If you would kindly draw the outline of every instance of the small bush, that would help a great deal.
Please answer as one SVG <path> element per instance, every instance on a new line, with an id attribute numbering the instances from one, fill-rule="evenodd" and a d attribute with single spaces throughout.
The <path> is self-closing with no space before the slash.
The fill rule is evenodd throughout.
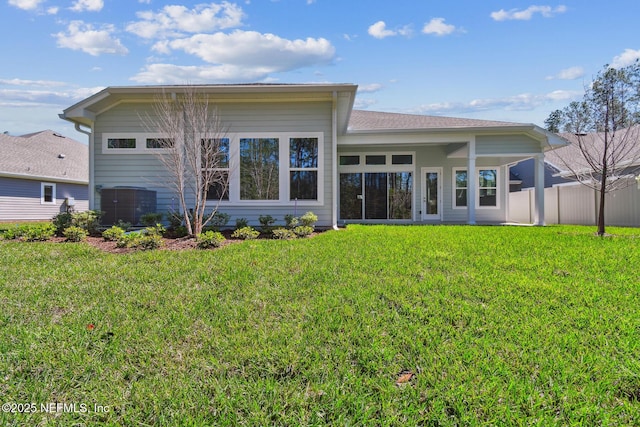
<path id="1" fill-rule="evenodd" d="M 75 226 L 70 226 L 64 230 L 63 234 L 67 241 L 72 242 L 80 242 L 86 240 L 88 233 L 83 228 Z"/>
<path id="2" fill-rule="evenodd" d="M 62 237 L 65 229 L 73 225 L 73 214 L 70 212 L 62 212 L 55 215 L 52 220 L 52 223 L 55 228 L 55 235 Z"/>
<path id="3" fill-rule="evenodd" d="M 161 213 L 148 213 L 141 215 L 140 220 L 140 221 L 144 226 L 148 227 L 152 227 L 161 222 L 162 220 L 163 214 Z"/>
<path id="4" fill-rule="evenodd" d="M 102 211 L 88 210 L 90 211 L 78 212 L 72 214 L 72 223 L 71 225 L 79 227 L 85 230 L 91 235 L 99 235 L 98 229 L 100 224 L 100 219 L 102 215 Z"/>
<path id="5" fill-rule="evenodd" d="M 188 231 L 186 226 L 181 225 L 177 227 L 176 227 L 171 230 L 171 235 L 174 237 L 179 238 L 184 237 L 188 235 Z"/>
<path id="6" fill-rule="evenodd" d="M 287 228 L 292 229 L 298 225 L 299 223 L 299 219 L 295 216 L 291 214 L 288 214 L 284 216 L 285 223 Z"/>
<path id="7" fill-rule="evenodd" d="M 293 239 L 297 237 L 294 231 L 288 228 L 277 228 L 272 231 L 272 237 L 275 239 L 282 240 L 286 240 Z"/>
<path id="8" fill-rule="evenodd" d="M 166 218 L 169 223 L 169 225 L 170 229 L 175 230 L 179 227 L 181 227 L 183 223 L 184 219 L 184 216 L 177 212 L 173 211 L 166 214 Z"/>
<path id="9" fill-rule="evenodd" d="M 240 229 L 243 228 L 248 227 L 248 220 L 245 218 L 237 218 L 235 224 L 236 222 L 236 229 Z"/>
<path id="10" fill-rule="evenodd" d="M 259 236 L 260 232 L 256 230 L 251 227 L 245 226 L 247 227 L 240 228 L 234 231 L 232 235 L 232 237 L 237 238 L 244 240 L 248 240 L 255 239 Z"/>
<path id="11" fill-rule="evenodd" d="M 131 228 L 132 224 L 129 222 L 124 221 L 120 219 L 113 225 L 121 229 L 126 232 L 127 231 Z"/>
<path id="12" fill-rule="evenodd" d="M 153 233 L 146 233 L 142 232 L 138 238 L 136 247 L 137 247 L 143 250 L 150 250 L 157 249 L 163 246 L 164 242 L 161 234 Z"/>
<path id="13" fill-rule="evenodd" d="M 260 215 L 259 217 L 259 221 L 261 225 L 262 228 L 268 228 L 272 226 L 275 222 L 275 218 L 270 215 Z"/>
<path id="14" fill-rule="evenodd" d="M 314 228 L 310 226 L 300 225 L 302 226 L 298 226 L 293 229 L 293 233 L 297 236 L 302 238 L 308 236 L 313 233 L 314 229 Z"/>
<path id="15" fill-rule="evenodd" d="M 318 217 L 313 212 L 309 211 L 310 212 L 307 212 L 299 218 L 300 224 L 303 226 L 314 228 L 315 227 L 315 223 L 318 221 Z"/>
<path id="16" fill-rule="evenodd" d="M 116 246 L 119 248 L 134 248 L 138 246 L 140 236 L 140 232 L 124 234 L 117 240 Z"/>
<path id="17" fill-rule="evenodd" d="M 197 235 L 196 238 L 197 247 L 201 249 L 205 249 L 214 248 L 220 247 L 225 240 L 224 236 L 220 232 L 210 231 L 205 232 Z"/>
<path id="18" fill-rule="evenodd" d="M 118 241 L 124 235 L 125 231 L 124 229 L 118 226 L 115 225 L 110 228 L 106 230 L 102 233 L 102 236 L 105 241 Z"/>
<path id="19" fill-rule="evenodd" d="M 218 230 L 223 227 L 226 226 L 230 219 L 230 215 L 226 214 L 227 213 L 216 212 L 209 223 L 215 230 Z"/>
<path id="20" fill-rule="evenodd" d="M 51 223 L 35 223 L 33 224 L 24 224 L 20 225 L 15 228 L 13 238 L 31 242 L 34 241 L 46 241 L 55 235 L 55 226 Z"/>

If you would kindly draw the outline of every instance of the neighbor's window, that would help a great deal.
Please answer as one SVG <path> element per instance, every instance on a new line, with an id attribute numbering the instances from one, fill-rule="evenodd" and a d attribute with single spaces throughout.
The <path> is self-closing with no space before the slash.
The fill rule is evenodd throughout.
<path id="1" fill-rule="evenodd" d="M 56 185 L 52 183 L 41 183 L 41 204 L 52 204 L 56 203 Z"/>
<path id="2" fill-rule="evenodd" d="M 489 206 L 493 207 L 497 206 L 497 169 L 480 169 L 479 172 L 479 206 Z"/>
<path id="3" fill-rule="evenodd" d="M 289 152 L 290 162 L 289 166 L 290 172 L 290 200 L 318 200 L 318 138 L 289 138 Z"/>
<path id="4" fill-rule="evenodd" d="M 467 170 L 454 170 L 455 178 L 455 207 L 467 207 Z"/>
<path id="5" fill-rule="evenodd" d="M 240 162 L 240 200 L 279 200 L 279 138 L 241 138 L 239 142 Z"/>
<path id="6" fill-rule="evenodd" d="M 107 148 L 112 149 L 136 149 L 136 138 L 108 138 L 107 143 Z"/>
<path id="7" fill-rule="evenodd" d="M 211 183 L 208 190 L 207 197 L 208 200 L 229 200 L 229 138 L 216 138 L 212 139 L 202 139 L 202 164 L 203 172 L 210 171 L 209 179 Z"/>

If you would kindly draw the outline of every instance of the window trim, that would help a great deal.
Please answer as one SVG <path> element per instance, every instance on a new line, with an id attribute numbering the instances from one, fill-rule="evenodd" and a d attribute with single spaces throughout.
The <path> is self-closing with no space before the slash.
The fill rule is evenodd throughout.
<path id="1" fill-rule="evenodd" d="M 476 184 L 475 199 L 475 208 L 482 210 L 493 210 L 500 209 L 500 198 L 502 186 L 500 175 L 501 175 L 501 169 L 497 166 L 476 166 L 474 177 L 467 176 L 467 185 L 466 189 L 468 190 L 468 185 L 469 179 L 475 179 Z M 496 206 L 480 206 L 480 188 L 481 189 L 496 188 Z M 496 173 L 496 187 L 480 187 L 479 182 L 479 174 L 481 170 L 494 170 Z M 461 171 L 467 171 L 467 167 L 452 167 L 452 199 L 451 208 L 455 210 L 466 210 L 468 206 L 456 206 L 455 202 L 456 200 L 456 191 L 458 187 L 456 187 L 456 172 Z"/>
<path id="2" fill-rule="evenodd" d="M 45 182 L 41 182 L 41 191 L 40 204 L 45 205 L 54 205 L 57 203 L 56 196 L 56 185 L 55 183 Z M 52 189 L 52 200 L 48 202 L 49 201 L 45 201 L 45 188 L 47 187 L 51 187 Z"/>

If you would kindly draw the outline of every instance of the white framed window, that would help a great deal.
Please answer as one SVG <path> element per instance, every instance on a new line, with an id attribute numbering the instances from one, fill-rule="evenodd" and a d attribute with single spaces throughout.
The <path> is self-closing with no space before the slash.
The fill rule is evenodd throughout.
<path id="1" fill-rule="evenodd" d="M 289 137 L 289 200 L 318 200 L 318 171 L 319 145 L 317 137 Z"/>
<path id="2" fill-rule="evenodd" d="M 469 177 L 466 168 L 453 168 L 452 177 L 453 200 L 452 205 L 453 209 L 467 209 L 467 200 L 468 180 L 472 179 L 476 180 L 476 189 L 475 206 L 479 209 L 495 209 L 499 208 L 499 192 L 500 188 L 499 167 L 488 166 L 490 167 L 477 167 L 474 177 Z"/>
<path id="3" fill-rule="evenodd" d="M 203 158 L 201 161 L 201 166 L 203 173 L 212 172 L 209 177 L 211 183 L 207 193 L 207 200 L 229 201 L 229 182 L 230 160 L 230 142 L 229 138 L 215 138 L 213 139 L 202 139 L 203 149 Z M 208 160 L 204 159 L 206 153 L 214 154 Z M 205 148 L 205 143 L 208 146 Z"/>
<path id="4" fill-rule="evenodd" d="M 41 204 L 56 204 L 56 184 L 52 183 L 42 182 L 41 185 Z"/>
<path id="5" fill-rule="evenodd" d="M 158 133 L 102 133 L 102 154 L 148 154 L 166 149 L 167 145 L 173 144 L 172 140 L 164 138 L 162 134 Z"/>

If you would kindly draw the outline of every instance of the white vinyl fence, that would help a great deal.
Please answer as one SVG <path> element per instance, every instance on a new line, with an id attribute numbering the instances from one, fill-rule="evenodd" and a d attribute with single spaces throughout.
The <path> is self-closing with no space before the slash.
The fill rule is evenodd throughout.
<path id="1" fill-rule="evenodd" d="M 599 205 L 599 192 L 577 183 L 572 185 L 560 185 L 545 189 L 545 224 L 567 224 L 596 225 Z M 617 226 L 629 226 L 640 227 L 640 190 L 635 181 L 630 186 L 607 194 L 605 205 L 605 219 L 606 225 Z M 535 208 L 534 189 L 525 189 L 519 192 L 510 192 L 509 197 L 509 221 L 519 223 L 533 223 L 535 219 Z"/>

